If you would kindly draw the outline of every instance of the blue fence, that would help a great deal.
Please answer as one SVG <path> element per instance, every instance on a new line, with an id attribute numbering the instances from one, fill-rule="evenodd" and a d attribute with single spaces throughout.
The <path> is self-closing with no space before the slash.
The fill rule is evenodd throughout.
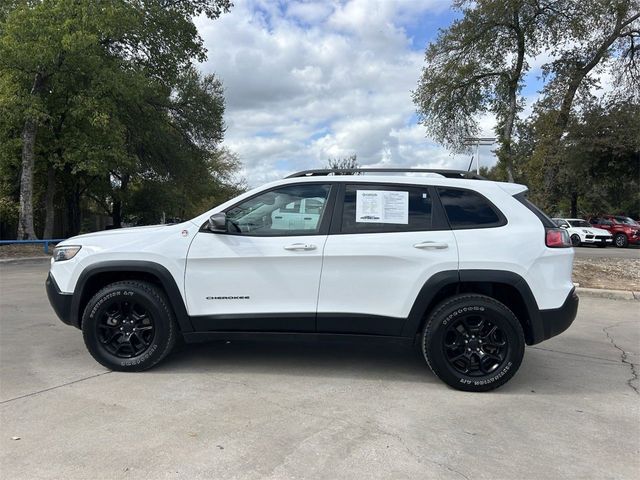
<path id="1" fill-rule="evenodd" d="M 0 245 L 13 244 L 43 244 L 44 253 L 49 254 L 49 244 L 56 244 L 61 242 L 66 239 L 46 239 L 44 240 L 0 240 Z"/>

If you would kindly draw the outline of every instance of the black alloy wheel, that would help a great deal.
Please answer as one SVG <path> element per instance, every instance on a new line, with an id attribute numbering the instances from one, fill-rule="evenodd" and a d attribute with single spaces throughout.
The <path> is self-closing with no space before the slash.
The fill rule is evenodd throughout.
<path id="1" fill-rule="evenodd" d="M 153 319 L 144 306 L 137 302 L 117 299 L 106 305 L 97 323 L 98 339 L 108 352 L 119 358 L 131 358 L 142 354 L 148 350 L 154 338 L 155 332 Z"/>
<path id="2" fill-rule="evenodd" d="M 514 376 L 521 364 L 524 354 L 525 341 L 522 326 L 511 310 L 498 300 L 484 295 L 470 293 L 455 295 L 443 301 L 433 309 L 427 318 L 422 332 L 421 345 L 424 358 L 435 375 L 450 386 L 459 390 L 478 392 L 492 390 L 502 385 Z"/>
<path id="3" fill-rule="evenodd" d="M 457 372 L 474 377 L 488 375 L 500 368 L 506 360 L 509 346 L 507 338 L 502 330 L 490 321 L 484 313 L 470 312 L 457 317 L 455 321 L 448 324 L 445 332 L 443 344 L 447 361 Z"/>
<path id="4" fill-rule="evenodd" d="M 91 298 L 85 307 L 81 325 L 85 344 L 94 359 L 106 367 L 117 371 L 141 371 L 152 367 L 162 360 L 172 349 L 176 341 L 178 330 L 174 314 L 164 293 L 159 287 L 148 282 L 133 280 L 127 280 L 106 285 Z"/>

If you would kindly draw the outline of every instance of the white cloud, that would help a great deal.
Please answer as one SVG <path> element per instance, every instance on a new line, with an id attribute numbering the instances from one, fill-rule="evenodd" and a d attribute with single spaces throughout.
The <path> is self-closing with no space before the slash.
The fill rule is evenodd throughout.
<path id="1" fill-rule="evenodd" d="M 243 172 L 252 186 L 281 177 L 292 171 L 326 166 L 326 158 L 356 153 L 362 165 L 380 165 L 467 168 L 469 155 L 451 155 L 425 138 L 423 129 L 413 121 L 415 109 L 409 92 L 415 88 L 423 63 L 423 51 L 411 50 L 412 39 L 407 31 L 421 15 L 438 13 L 448 8 L 448 2 L 437 0 L 393 1 L 389 0 L 313 1 L 296 1 L 283 6 L 279 3 L 259 0 L 238 0 L 230 13 L 215 21 L 198 19 L 198 28 L 209 51 L 208 61 L 202 65 L 203 71 L 216 73 L 224 82 L 227 107 L 225 144 L 240 155 L 245 167 Z M 482 118 L 482 134 L 491 134 L 492 120 Z M 484 156 L 490 163 L 493 156 L 487 152 Z"/>

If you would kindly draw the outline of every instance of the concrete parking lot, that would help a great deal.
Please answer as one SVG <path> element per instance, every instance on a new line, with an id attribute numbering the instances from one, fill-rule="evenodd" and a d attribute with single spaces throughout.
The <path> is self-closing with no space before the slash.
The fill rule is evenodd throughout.
<path id="1" fill-rule="evenodd" d="M 637 371 L 640 360 L 639 302 L 582 298 L 577 320 L 567 333 L 527 350 L 520 372 L 504 388 L 483 395 L 453 391 L 435 378 L 414 352 L 391 346 L 233 343 L 192 346 L 174 354 L 155 369 L 141 374 L 110 373 L 93 361 L 85 349 L 80 332 L 59 322 L 49 307 L 43 287 L 47 263 L 0 264 L 0 475 L 5 479 L 76 478 L 109 479 L 228 479 L 404 479 L 560 479 L 640 479 L 640 400 Z"/>

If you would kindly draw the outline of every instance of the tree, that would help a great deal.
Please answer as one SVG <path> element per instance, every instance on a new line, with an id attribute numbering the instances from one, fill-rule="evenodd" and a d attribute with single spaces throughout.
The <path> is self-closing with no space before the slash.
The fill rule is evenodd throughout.
<path id="1" fill-rule="evenodd" d="M 357 160 L 357 154 L 353 154 L 347 157 L 343 157 L 329 158 L 327 161 L 329 169 L 334 170 L 357 169 L 361 168 Z M 336 173 L 336 175 L 340 175 L 342 173 Z"/>
<path id="2" fill-rule="evenodd" d="M 76 107 L 82 99 L 89 120 L 98 124 L 113 143 L 126 129 L 110 129 L 113 104 L 108 98 L 117 87 L 128 88 L 129 74 L 150 79 L 155 87 L 169 92 L 192 61 L 205 59 L 205 50 L 193 23 L 193 17 L 202 14 L 215 19 L 230 7 L 230 0 L 184 0 L 177 2 L 159 2 L 155 0 L 145 0 L 138 2 L 102 2 L 66 0 L 35 2 L 13 1 L 11 7 L 0 10 L 0 89 L 3 93 L 2 105 L 22 121 L 21 137 L 20 214 L 17 237 L 35 238 L 33 219 L 33 175 L 37 151 L 37 135 L 42 128 L 53 130 L 67 119 L 64 109 L 52 112 L 50 106 L 64 106 L 66 99 Z M 120 148 L 117 155 L 122 160 L 125 149 Z M 94 106 L 105 107 L 106 111 L 95 111 Z M 100 92 L 101 81 L 109 86 Z M 91 95 L 80 87 L 88 85 Z M 73 172 L 74 166 L 67 165 Z"/>
<path id="3" fill-rule="evenodd" d="M 513 152 L 512 147 L 514 128 L 521 105 L 518 96 L 522 86 L 523 79 L 529 68 L 526 59 L 537 54 L 542 38 L 549 37 L 558 18 L 554 13 L 557 9 L 562 9 L 563 0 L 557 2 L 537 0 L 484 0 L 473 2 L 466 0 L 458 0 L 453 5 L 462 12 L 463 16 L 446 29 L 440 31 L 437 40 L 429 45 L 426 52 L 426 63 L 417 89 L 411 94 L 417 106 L 419 118 L 430 136 L 447 147 L 459 151 L 463 149 L 465 137 L 478 134 L 478 116 L 489 112 L 495 114 L 498 120 L 499 160 L 504 166 L 509 182 L 514 180 Z"/>
<path id="4" fill-rule="evenodd" d="M 568 124 L 566 136 L 561 140 L 560 147 L 564 160 L 560 166 L 556 181 L 566 197 L 560 203 L 561 208 L 568 203 L 571 216 L 594 214 L 599 212 L 622 213 L 636 217 L 640 214 L 640 129 L 628 128 L 640 119 L 640 103 L 626 99 L 609 101 L 598 101 L 584 106 L 581 112 L 571 116 Z"/>
<path id="5" fill-rule="evenodd" d="M 560 146 L 561 140 L 569 125 L 573 104 L 581 90 L 586 96 L 597 81 L 589 75 L 607 65 L 614 66 L 617 71 L 616 85 L 623 90 L 625 96 L 629 94 L 638 98 L 640 94 L 640 65 L 637 61 L 637 56 L 640 52 L 640 0 L 574 0 L 570 10 L 571 20 L 568 24 L 571 42 L 555 49 L 556 59 L 545 66 L 544 70 L 549 80 L 545 86 L 541 103 L 545 109 L 552 111 L 554 116 L 551 126 L 537 148 L 536 154 L 545 173 L 544 188 L 548 197 L 552 197 L 554 181 L 563 160 Z"/>
<path id="6" fill-rule="evenodd" d="M 218 99 L 206 85 L 208 79 L 196 86 L 185 84 L 192 60 L 205 60 L 205 50 L 193 23 L 193 17 L 202 14 L 215 19 L 230 7 L 229 0 L 184 0 L 177 2 L 158 2 L 154 0 L 135 2 L 101 2 L 66 0 L 53 0 L 45 2 L 13 1 L 11 7 L 0 9 L 0 110 L 21 123 L 20 214 L 17 237 L 34 238 L 33 211 L 34 170 L 38 156 L 44 159 L 47 176 L 47 232 L 51 231 L 52 203 L 55 196 L 56 172 L 79 177 L 63 192 L 72 206 L 71 232 L 78 229 L 79 200 L 88 190 L 95 187 L 97 178 L 106 179 L 113 172 L 125 172 L 115 183 L 120 187 L 127 184 L 127 172 L 146 166 L 140 159 L 150 159 L 141 150 L 140 136 L 132 139 L 131 134 L 137 131 L 144 137 L 145 124 L 139 122 L 150 117 L 153 109 L 162 117 L 171 118 L 171 125 L 196 142 L 204 140 L 198 128 L 189 129 L 180 114 L 190 108 L 189 119 L 199 124 L 201 129 L 214 128 L 217 132 L 206 141 L 220 141 L 222 134 L 222 108 L 218 108 L 213 125 L 200 114 L 209 110 L 177 102 L 169 106 L 167 101 L 183 85 Z M 11 144 L 13 125 L 3 129 L 3 140 Z M 153 144 L 153 138 L 146 136 L 146 146 Z M 155 98 L 161 100 L 159 105 L 147 102 Z M 116 205 L 122 200 L 115 195 L 112 202 Z"/>

